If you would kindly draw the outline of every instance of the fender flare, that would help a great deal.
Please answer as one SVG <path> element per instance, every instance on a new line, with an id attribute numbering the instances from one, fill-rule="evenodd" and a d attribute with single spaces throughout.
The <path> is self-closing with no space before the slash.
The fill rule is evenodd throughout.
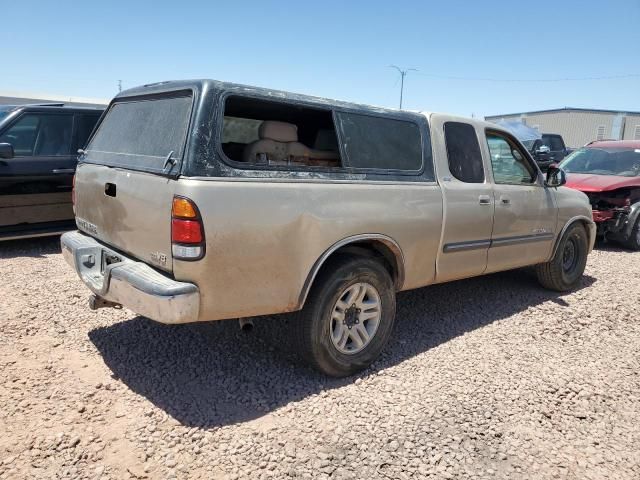
<path id="1" fill-rule="evenodd" d="M 335 243 L 330 247 L 317 259 L 308 275 L 306 279 L 299 297 L 298 308 L 302 308 L 304 304 L 315 279 L 318 273 L 328 258 L 339 249 L 346 246 L 372 240 L 383 244 L 392 252 L 395 258 L 396 274 L 395 285 L 397 292 L 401 289 L 404 283 L 405 276 L 404 255 L 398 243 L 390 237 L 382 234 L 360 234 L 347 237 Z"/>
<path id="2" fill-rule="evenodd" d="M 596 227 L 595 223 L 592 218 L 586 216 L 580 215 L 571 218 L 564 226 L 556 239 L 552 253 L 549 259 L 553 259 L 556 253 L 560 243 L 564 235 L 568 228 L 577 222 L 584 222 L 588 226 L 587 233 L 589 237 L 589 247 L 588 252 L 591 252 L 594 246 L 596 237 Z"/>

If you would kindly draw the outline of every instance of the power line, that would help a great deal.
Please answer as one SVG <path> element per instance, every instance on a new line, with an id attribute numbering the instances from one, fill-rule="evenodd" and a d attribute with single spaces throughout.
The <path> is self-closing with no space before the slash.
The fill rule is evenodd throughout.
<path id="1" fill-rule="evenodd" d="M 399 72 L 401 80 L 400 96 L 399 109 L 402 110 L 403 96 L 404 83 L 404 79 L 407 74 L 409 71 L 413 71 L 418 72 L 418 70 L 414 68 L 404 69 L 404 70 L 399 67 L 395 65 L 389 65 L 390 68 L 394 68 L 395 69 Z"/>
<path id="2" fill-rule="evenodd" d="M 565 82 L 572 81 L 594 81 L 618 79 L 631 78 L 640 78 L 640 74 L 629 74 L 602 76 L 582 77 L 570 77 L 548 78 L 500 78 L 478 77 L 473 77 L 453 76 L 421 73 L 417 73 L 417 75 L 447 80 L 468 81 L 504 82 L 509 83 L 524 83 L 528 82 L 537 83 Z"/>

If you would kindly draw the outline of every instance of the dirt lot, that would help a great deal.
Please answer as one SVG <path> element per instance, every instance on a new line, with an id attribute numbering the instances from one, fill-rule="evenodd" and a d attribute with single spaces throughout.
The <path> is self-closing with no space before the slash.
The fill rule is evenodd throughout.
<path id="1" fill-rule="evenodd" d="M 543 478 L 610 479 L 640 478 L 640 254 L 602 247 L 591 255 L 582 289 L 560 296 L 540 289 L 528 271 L 509 272 L 400 294 L 395 337 L 375 367 L 355 378 L 332 381 L 294 363 L 280 347 L 288 319 L 259 319 L 252 334 L 240 332 L 236 322 L 166 327 L 141 318 L 128 311 L 103 310 L 95 314 L 86 307 L 87 292 L 61 258 L 56 238 L 0 244 L 0 479 L 9 478 L 361 478 Z"/>

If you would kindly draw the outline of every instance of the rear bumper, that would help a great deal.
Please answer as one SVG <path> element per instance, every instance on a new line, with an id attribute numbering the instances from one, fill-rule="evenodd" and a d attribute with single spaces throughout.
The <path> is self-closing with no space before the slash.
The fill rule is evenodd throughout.
<path id="1" fill-rule="evenodd" d="M 127 307 L 135 312 L 158 322 L 169 324 L 186 323 L 198 321 L 200 295 L 198 287 L 194 284 L 176 281 L 150 267 L 145 263 L 127 257 L 111 249 L 93 238 L 78 231 L 64 233 L 61 238 L 62 253 L 66 261 L 74 268 L 85 285 L 100 298 Z M 102 260 L 109 257 L 108 261 Z"/>

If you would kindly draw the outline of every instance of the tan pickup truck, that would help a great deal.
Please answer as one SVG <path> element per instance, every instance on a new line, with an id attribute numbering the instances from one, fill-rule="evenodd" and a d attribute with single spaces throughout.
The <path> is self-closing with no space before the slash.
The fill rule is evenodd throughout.
<path id="1" fill-rule="evenodd" d="M 344 376 L 366 367 L 378 356 L 390 336 L 395 318 L 395 292 L 535 264 L 542 286 L 561 291 L 572 289 L 579 283 L 595 239 L 595 229 L 586 195 L 564 187 L 564 171 L 551 168 L 545 179 L 526 149 L 511 134 L 491 123 L 439 114 L 410 113 L 207 80 L 157 83 L 122 92 L 110 104 L 80 160 L 75 179 L 75 212 L 78 231 L 64 234 L 61 241 L 65 258 L 92 292 L 90 307 L 123 306 L 162 323 L 196 322 L 299 311 L 292 333 L 302 356 L 327 375 Z"/>

